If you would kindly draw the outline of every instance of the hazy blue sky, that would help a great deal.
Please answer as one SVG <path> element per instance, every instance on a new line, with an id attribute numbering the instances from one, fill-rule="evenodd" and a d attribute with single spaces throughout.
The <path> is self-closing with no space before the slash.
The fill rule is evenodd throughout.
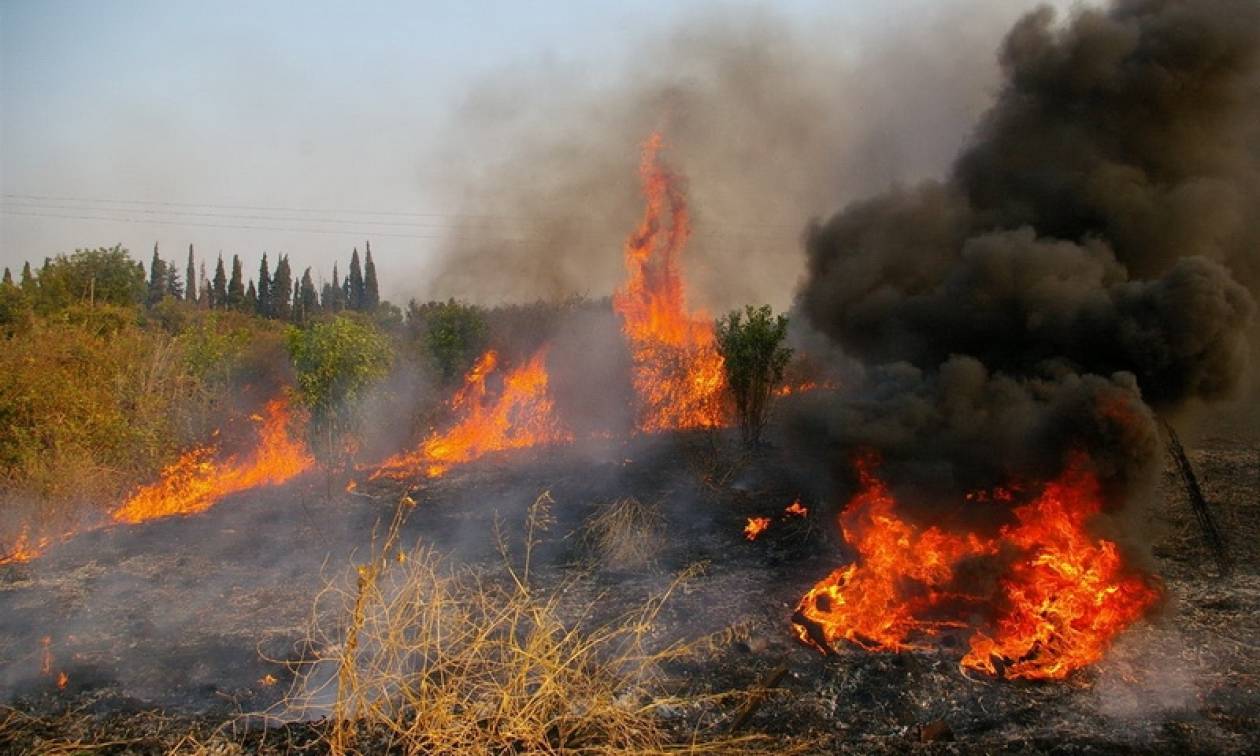
<path id="1" fill-rule="evenodd" d="M 456 206 L 427 166 L 471 84 L 525 67 L 613 76 L 643 34 L 669 27 L 696 8 L 657 0 L 632 3 L 558 2 L 249 2 L 0 0 L 0 185 L 4 192 L 0 225 L 0 264 L 14 266 L 75 248 L 122 243 L 144 260 L 157 240 L 167 256 L 182 260 L 189 242 L 206 255 L 240 253 L 252 261 L 264 250 L 289 253 L 297 266 L 327 267 L 369 237 L 381 267 L 420 268 L 451 226 Z M 944 5 L 926 0 L 810 2 L 774 2 L 773 12 L 797 24 L 833 24 L 836 45 L 854 45 L 880 28 L 915 22 L 917 8 Z M 400 284 L 386 281 L 386 293 L 401 299 L 406 293 Z"/>

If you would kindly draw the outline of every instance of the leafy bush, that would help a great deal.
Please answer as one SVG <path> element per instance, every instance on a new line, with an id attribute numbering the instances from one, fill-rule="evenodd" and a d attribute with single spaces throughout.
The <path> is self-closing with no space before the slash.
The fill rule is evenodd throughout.
<path id="1" fill-rule="evenodd" d="M 781 379 L 793 351 L 784 345 L 789 320 L 783 315 L 774 316 L 770 307 L 766 305 L 759 308 L 747 306 L 742 314 L 737 309 L 716 322 L 717 347 L 724 360 L 727 383 L 734 398 L 744 440 L 749 445 L 757 445 L 768 415 L 770 399 L 775 386 Z"/>
<path id="2" fill-rule="evenodd" d="M 67 308 L 76 303 L 85 303 L 89 305 L 106 304 L 125 306 L 137 305 L 143 302 L 147 291 L 144 267 L 131 259 L 126 249 L 117 245 L 111 248 L 100 248 L 93 250 L 77 250 L 71 255 L 59 255 L 47 263 L 38 275 L 38 291 L 35 301 L 37 311 L 47 314 Z"/>
<path id="3" fill-rule="evenodd" d="M 483 309 L 451 299 L 446 302 L 429 302 L 421 305 L 412 300 L 408 306 L 407 323 L 414 342 L 419 345 L 430 366 L 443 382 L 449 384 L 458 381 L 486 348 L 488 341 L 488 327 Z"/>
<path id="4" fill-rule="evenodd" d="M 326 451 L 331 453 L 333 433 L 351 430 L 355 424 L 357 404 L 370 386 L 387 374 L 393 359 L 393 350 L 389 341 L 369 319 L 343 314 L 317 322 L 304 329 L 290 327 L 287 333 L 288 350 L 295 370 L 298 394 L 312 413 L 313 427 L 326 433 Z"/>

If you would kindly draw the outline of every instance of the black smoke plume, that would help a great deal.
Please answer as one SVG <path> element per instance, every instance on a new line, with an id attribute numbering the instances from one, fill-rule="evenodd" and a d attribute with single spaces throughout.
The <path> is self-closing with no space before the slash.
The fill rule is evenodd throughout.
<path id="1" fill-rule="evenodd" d="M 799 304 L 812 325 L 872 368 L 858 397 L 808 423 L 844 445 L 871 445 L 936 482 L 962 487 L 1009 477 L 1052 475 L 1070 449 L 1088 450 L 1117 503 L 1146 475 L 1159 447 L 1153 412 L 1170 413 L 1235 392 L 1245 372 L 1260 257 L 1260 138 L 1260 5 L 1251 0 L 1118 0 L 1105 9 L 1082 9 L 1060 27 L 1049 9 L 1036 10 L 1015 24 L 1000 51 L 1003 87 L 945 180 L 907 188 L 852 205 L 807 233 L 808 273 Z"/>

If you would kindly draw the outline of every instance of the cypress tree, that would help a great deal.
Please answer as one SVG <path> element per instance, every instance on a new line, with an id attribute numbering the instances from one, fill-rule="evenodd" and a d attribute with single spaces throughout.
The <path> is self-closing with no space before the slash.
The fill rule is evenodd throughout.
<path id="1" fill-rule="evenodd" d="M 344 290 L 338 274 L 338 270 L 336 262 L 334 262 L 333 277 L 331 287 L 331 302 L 327 296 L 323 305 L 324 310 L 330 312 L 337 312 L 342 310 L 344 305 Z"/>
<path id="2" fill-rule="evenodd" d="M 24 261 L 21 274 L 20 285 L 21 289 L 28 294 L 33 294 L 36 286 L 36 282 L 32 273 L 29 261 Z"/>
<path id="3" fill-rule="evenodd" d="M 304 272 L 300 282 L 300 292 L 297 298 L 299 304 L 294 309 L 300 311 L 300 322 L 305 322 L 319 313 L 319 302 L 309 266 Z"/>
<path id="4" fill-rule="evenodd" d="M 279 319 L 287 320 L 290 316 L 291 305 L 290 300 L 292 285 L 292 276 L 289 261 L 287 255 L 282 255 L 278 260 L 270 292 L 272 316 Z"/>
<path id="5" fill-rule="evenodd" d="M 245 293 L 241 262 L 238 255 L 233 254 L 231 277 L 228 284 L 226 303 L 228 308 L 240 310 L 244 307 L 245 301 Z"/>
<path id="6" fill-rule="evenodd" d="M 364 309 L 364 291 L 365 287 L 360 260 L 357 248 L 353 248 L 348 277 L 346 281 L 347 297 L 346 305 L 348 309 L 358 311 Z"/>
<path id="7" fill-rule="evenodd" d="M 365 242 L 364 289 L 363 309 L 370 312 L 376 311 L 380 303 L 379 289 L 375 266 L 371 255 L 370 242 Z"/>
<path id="8" fill-rule="evenodd" d="M 194 263 L 194 254 L 193 245 L 189 244 L 188 258 L 185 276 L 186 287 L 185 292 L 187 301 L 192 302 L 198 302 L 198 296 L 195 264 Z M 204 279 L 204 264 L 202 278 Z"/>
<path id="9" fill-rule="evenodd" d="M 167 278 L 165 262 L 160 258 L 158 245 L 155 241 L 151 263 L 146 303 L 150 308 L 162 300 L 166 292 Z"/>
<path id="10" fill-rule="evenodd" d="M 204 258 L 199 265 L 199 278 L 200 288 L 199 293 L 198 306 L 203 309 L 208 309 L 212 306 L 211 293 L 211 287 L 207 278 Z"/>
<path id="11" fill-rule="evenodd" d="M 260 315 L 266 317 L 273 317 L 274 313 L 271 293 L 272 285 L 266 251 L 261 258 L 257 288 L 255 312 Z"/>
<path id="12" fill-rule="evenodd" d="M 14 282 L 12 274 L 10 268 L 6 266 L 4 269 L 2 283 L 7 286 L 14 286 Z"/>
<path id="13" fill-rule="evenodd" d="M 165 290 L 164 294 L 172 297 L 175 299 L 182 299 L 184 294 L 183 285 L 179 278 L 176 266 L 172 263 L 164 263 L 166 270 Z"/>
<path id="14" fill-rule="evenodd" d="M 248 283 L 243 303 L 243 308 L 247 311 L 257 313 L 259 309 L 259 301 L 257 291 L 252 277 Z"/>
<path id="15" fill-rule="evenodd" d="M 220 252 L 213 281 L 213 287 L 210 300 L 211 307 L 217 309 L 224 309 L 227 305 L 227 279 L 221 252 Z"/>

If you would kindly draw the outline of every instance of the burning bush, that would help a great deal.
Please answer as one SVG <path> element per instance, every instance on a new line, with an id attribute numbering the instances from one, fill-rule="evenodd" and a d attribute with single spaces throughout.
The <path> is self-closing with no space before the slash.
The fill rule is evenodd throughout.
<path id="1" fill-rule="evenodd" d="M 784 345 L 789 320 L 784 315 L 774 316 L 768 304 L 759 308 L 748 306 L 743 315 L 737 310 L 718 320 L 716 326 L 717 349 L 723 360 L 727 385 L 734 399 L 744 441 L 750 445 L 757 445 L 768 416 L 771 397 L 776 385 L 781 381 L 793 350 Z"/>

